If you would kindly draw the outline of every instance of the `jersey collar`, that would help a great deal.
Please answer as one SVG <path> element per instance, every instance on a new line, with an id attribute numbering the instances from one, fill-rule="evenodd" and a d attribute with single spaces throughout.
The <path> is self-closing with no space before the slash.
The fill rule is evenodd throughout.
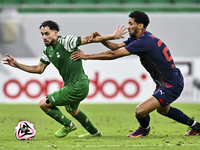
<path id="1" fill-rule="evenodd" d="M 147 34 L 147 31 L 143 31 L 145 32 L 142 32 L 139 38 L 143 37 L 146 32 Z"/>

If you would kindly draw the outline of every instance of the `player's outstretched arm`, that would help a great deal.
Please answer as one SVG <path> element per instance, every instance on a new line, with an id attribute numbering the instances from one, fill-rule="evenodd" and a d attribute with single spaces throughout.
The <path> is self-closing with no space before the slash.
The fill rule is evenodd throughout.
<path id="1" fill-rule="evenodd" d="M 82 52 L 84 51 L 79 50 L 75 52 L 72 53 L 70 59 L 74 61 L 81 59 L 88 60 L 86 59 L 95 60 L 110 60 L 125 56 L 130 55 L 132 54 L 124 48 L 120 48 L 120 49 L 113 51 L 108 51 L 100 53 L 92 54 L 87 55 Z"/>
<path id="2" fill-rule="evenodd" d="M 96 34 L 99 32 L 93 33 L 92 32 L 89 36 L 85 37 L 81 37 L 81 45 L 87 44 L 89 43 L 93 43 L 102 42 L 107 40 L 111 40 L 123 38 L 125 37 L 123 35 L 127 33 L 127 31 L 124 31 L 127 29 L 123 26 L 119 27 L 119 24 L 113 34 L 109 35 L 102 35 L 98 34 L 100 35 Z"/>
<path id="3" fill-rule="evenodd" d="M 32 73 L 36 73 L 40 74 L 43 73 L 43 72 L 45 69 L 47 65 L 41 62 L 40 61 L 38 65 L 36 65 L 30 66 L 18 63 L 11 55 L 7 54 L 8 57 L 2 60 L 3 61 L 5 62 L 3 64 L 9 65 L 13 67 L 15 67 L 27 72 Z"/>
<path id="4" fill-rule="evenodd" d="M 105 40 L 101 42 L 103 45 L 111 50 L 116 50 L 122 47 L 126 46 L 127 45 L 123 42 L 118 43 L 114 43 L 108 40 Z M 99 32 L 96 31 L 92 33 L 88 36 L 88 40 L 92 40 L 90 39 L 94 38 L 98 36 L 101 36 Z"/>

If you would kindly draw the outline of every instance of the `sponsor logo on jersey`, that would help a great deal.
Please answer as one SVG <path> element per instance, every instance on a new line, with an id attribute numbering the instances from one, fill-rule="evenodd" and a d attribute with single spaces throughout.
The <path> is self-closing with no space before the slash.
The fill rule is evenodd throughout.
<path id="1" fill-rule="evenodd" d="M 58 59 L 59 57 L 60 59 L 60 55 L 59 52 L 56 53 Z"/>

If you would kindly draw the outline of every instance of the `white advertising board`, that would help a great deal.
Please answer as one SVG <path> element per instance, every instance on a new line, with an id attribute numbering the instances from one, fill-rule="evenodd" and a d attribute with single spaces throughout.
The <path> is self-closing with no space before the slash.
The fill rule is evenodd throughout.
<path id="1" fill-rule="evenodd" d="M 134 56 L 129 56 L 128 60 L 127 57 L 109 61 L 91 60 L 83 61 L 83 65 L 84 69 L 90 80 L 90 90 L 87 98 L 82 103 L 138 103 L 145 100 L 150 97 L 155 89 L 155 85 L 151 78 L 144 68 L 141 65 L 138 57 Z M 62 87 L 63 83 L 61 78 L 58 72 L 55 67 L 51 64 L 48 66 L 43 74 L 33 74 L 27 73 L 15 68 L 5 65 L 0 64 L 0 88 L 0 103 L 38 103 L 43 97 L 52 92 Z M 184 58 L 180 58 L 182 59 L 177 59 L 177 65 L 181 70 L 184 76 L 185 86 L 184 90 L 181 96 L 176 102 L 194 102 L 198 101 L 195 99 L 193 81 L 194 76 L 199 73 L 197 64 L 199 59 L 188 60 Z M 39 62 L 39 58 L 15 58 L 18 62 L 29 65 L 34 65 Z"/>
<path id="2" fill-rule="evenodd" d="M 90 80 L 90 91 L 84 103 L 126 103 L 139 102 L 149 97 L 154 90 L 154 85 L 150 77 L 140 64 L 139 60 L 136 58 L 132 59 L 121 59 L 109 61 L 83 61 L 83 65 L 86 73 Z M 62 87 L 63 82 L 60 76 L 57 71 L 51 63 L 46 69 L 44 73 L 40 75 L 38 74 L 32 74 L 21 71 L 21 70 L 4 65 L 1 66 L 1 71 L 0 75 L 1 79 L 0 85 L 1 89 L 0 94 L 0 103 L 39 103 L 40 99 L 41 99 L 49 93 L 54 91 Z M 39 59 L 28 59 L 16 58 L 18 62 L 25 64 L 32 65 L 39 63 Z"/>

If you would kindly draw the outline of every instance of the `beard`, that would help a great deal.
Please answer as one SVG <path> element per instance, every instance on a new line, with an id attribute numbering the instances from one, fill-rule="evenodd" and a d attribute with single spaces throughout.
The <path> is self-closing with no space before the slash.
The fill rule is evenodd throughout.
<path id="1" fill-rule="evenodd" d="M 130 34 L 131 37 L 136 38 L 135 34 Z"/>
<path id="2" fill-rule="evenodd" d="M 44 43 L 46 47 L 51 46 L 53 42 L 53 39 L 51 42 L 47 43 L 45 43 L 46 42 L 48 41 L 43 41 L 45 42 Z"/>
<path id="3" fill-rule="evenodd" d="M 49 43 L 44 45 L 47 47 L 51 45 L 50 43 Z"/>
<path id="4" fill-rule="evenodd" d="M 133 31 L 134 32 L 129 34 L 131 37 L 136 38 L 137 30 L 137 28 Z"/>

